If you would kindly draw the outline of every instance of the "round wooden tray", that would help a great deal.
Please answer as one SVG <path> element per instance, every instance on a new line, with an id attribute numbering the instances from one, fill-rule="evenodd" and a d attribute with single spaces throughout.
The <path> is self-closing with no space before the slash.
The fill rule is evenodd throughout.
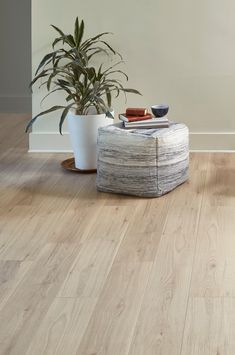
<path id="1" fill-rule="evenodd" d="M 97 171 L 96 169 L 84 170 L 79 169 L 75 167 L 75 162 L 74 158 L 70 158 L 68 159 L 67 159 L 61 162 L 61 166 L 65 169 L 69 171 L 71 171 L 73 172 L 87 174 L 96 173 Z"/>

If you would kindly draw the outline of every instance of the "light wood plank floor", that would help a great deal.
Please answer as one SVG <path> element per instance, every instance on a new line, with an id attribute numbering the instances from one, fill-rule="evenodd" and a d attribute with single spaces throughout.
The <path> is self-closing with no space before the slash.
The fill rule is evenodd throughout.
<path id="1" fill-rule="evenodd" d="M 60 168 L 60 161 L 69 155 L 62 154 L 27 154 L 27 135 L 23 132 L 27 117 L 23 115 L 1 115 L 0 117 L 0 354 L 11 355 L 231 355 L 235 353 L 235 154 L 192 154 L 190 158 L 190 180 L 171 193 L 158 199 L 144 199 L 100 193 L 95 190 L 95 175 L 80 175 L 67 173 Z"/>

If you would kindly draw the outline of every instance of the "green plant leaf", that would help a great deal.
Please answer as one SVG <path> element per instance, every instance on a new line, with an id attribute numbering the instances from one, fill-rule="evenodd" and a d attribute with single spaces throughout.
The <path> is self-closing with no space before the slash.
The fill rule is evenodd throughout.
<path id="1" fill-rule="evenodd" d="M 72 68 L 77 70 L 81 73 L 85 75 L 87 74 L 87 72 L 86 68 L 83 68 L 85 67 L 81 65 L 80 62 L 76 61 L 71 61 L 71 62 L 63 66 L 66 68 Z"/>
<path id="2" fill-rule="evenodd" d="M 63 58 L 75 60 L 76 58 L 77 57 L 73 55 L 74 49 L 75 48 L 72 48 L 68 51 L 63 48 L 63 49 L 60 50 L 65 54 L 60 56 L 62 57 L 60 58 L 65 59 Z"/>
<path id="3" fill-rule="evenodd" d="M 49 76 L 49 77 L 47 81 L 47 90 L 50 91 L 51 84 L 52 80 L 56 75 L 56 71 L 53 71 Z"/>
<path id="4" fill-rule="evenodd" d="M 100 53 L 104 53 L 108 56 L 109 56 L 109 52 L 103 48 L 100 48 L 94 51 L 94 52 L 89 55 L 88 55 L 87 59 L 88 57 L 88 61 L 95 55 Z M 90 48 L 90 50 L 92 50 L 95 48 Z"/>
<path id="5" fill-rule="evenodd" d="M 39 81 L 39 79 L 49 75 L 48 72 L 48 70 L 45 70 L 36 76 L 35 77 L 31 82 L 29 86 L 30 87 L 31 87 L 35 84 L 38 79 Z"/>
<path id="6" fill-rule="evenodd" d="M 39 87 L 40 90 L 41 88 L 42 87 L 47 84 L 47 81 L 45 81 L 41 83 Z"/>
<path id="7" fill-rule="evenodd" d="M 113 114 L 109 111 L 107 111 L 106 114 L 107 117 L 110 118 L 114 119 L 114 118 Z"/>
<path id="8" fill-rule="evenodd" d="M 127 92 L 125 93 L 130 93 L 137 94 L 142 96 L 142 94 L 138 91 L 134 89 L 126 88 L 120 90 Z"/>
<path id="9" fill-rule="evenodd" d="M 108 72 L 118 65 L 125 63 L 123 61 L 119 61 L 117 62 L 113 65 L 106 69 L 103 73 L 104 74 L 108 73 Z"/>
<path id="10" fill-rule="evenodd" d="M 82 47 L 82 49 L 86 50 L 88 48 L 98 39 L 103 36 L 108 34 L 112 34 L 109 32 L 104 32 L 102 33 L 101 33 L 89 39 L 84 42 L 83 43 L 81 47 Z"/>
<path id="11" fill-rule="evenodd" d="M 73 86 L 67 81 L 62 79 L 58 79 L 59 84 L 62 86 Z"/>
<path id="12" fill-rule="evenodd" d="M 26 127 L 26 131 L 27 133 L 30 127 L 31 127 L 38 117 L 42 116 L 54 111 L 64 108 L 64 106 L 60 106 L 56 105 L 57 106 L 54 106 L 49 109 L 42 112 L 37 115 L 32 119 L 30 121 Z"/>
<path id="13" fill-rule="evenodd" d="M 75 47 L 76 46 L 73 36 L 71 34 L 67 35 L 62 32 L 64 31 L 62 31 L 57 27 L 53 25 L 50 25 L 61 35 L 63 42 L 65 42 L 71 46 L 71 47 Z M 53 43 L 54 45 L 55 40 Z"/>
<path id="14" fill-rule="evenodd" d="M 70 95 L 70 93 L 66 98 L 67 103 L 68 102 L 74 99 L 74 95 Z"/>
<path id="15" fill-rule="evenodd" d="M 62 136 L 62 127 L 65 119 L 70 109 L 74 104 L 73 102 L 72 104 L 71 104 L 66 107 L 65 108 L 62 113 L 59 124 L 59 131 Z"/>
<path id="16" fill-rule="evenodd" d="M 59 29 L 59 28 L 54 25 L 51 25 L 51 27 L 53 27 L 62 37 L 62 38 L 66 36 L 63 32 L 63 31 Z"/>
<path id="17" fill-rule="evenodd" d="M 76 47 L 76 44 L 72 35 L 70 34 L 68 35 L 66 35 L 65 40 L 71 47 Z"/>
<path id="18" fill-rule="evenodd" d="M 87 68 L 87 70 L 88 78 L 92 81 L 96 76 L 96 72 L 94 67 L 89 67 L 91 68 Z"/>
<path id="19" fill-rule="evenodd" d="M 63 41 L 63 37 L 59 37 L 57 38 L 53 41 L 52 46 L 54 48 L 56 44 L 62 41 Z"/>
<path id="20" fill-rule="evenodd" d="M 125 76 L 125 77 L 128 82 L 129 79 L 126 73 L 125 73 L 121 70 L 116 70 L 112 71 L 109 71 L 107 75 L 118 73 L 119 73 Z"/>
<path id="21" fill-rule="evenodd" d="M 96 101 L 100 104 L 106 109 L 108 109 L 108 108 L 104 101 L 101 97 L 97 96 L 96 97 Z"/>
<path id="22" fill-rule="evenodd" d="M 79 33 L 76 45 L 77 45 L 77 47 L 78 49 L 80 45 L 83 37 L 84 31 L 84 22 L 82 19 L 81 24 L 79 29 Z"/>
<path id="23" fill-rule="evenodd" d="M 35 73 L 36 76 L 37 74 L 42 67 L 43 67 L 46 62 L 48 62 L 48 60 L 52 59 L 55 54 L 54 50 L 53 52 L 50 53 L 45 55 L 41 61 Z"/>
<path id="24" fill-rule="evenodd" d="M 64 90 L 61 88 L 57 88 L 53 90 L 46 94 L 43 98 L 40 103 L 40 106 L 45 100 L 45 99 L 53 93 L 57 91 Z"/>
<path id="25" fill-rule="evenodd" d="M 74 37 L 76 45 L 77 47 L 79 35 L 79 22 L 78 17 L 76 17 L 74 29 Z"/>
<path id="26" fill-rule="evenodd" d="M 108 107 L 111 108 L 111 104 L 112 98 L 111 93 L 109 88 L 107 86 L 106 91 L 106 95 Z"/>
<path id="27" fill-rule="evenodd" d="M 106 45 L 104 46 L 107 46 L 113 54 L 117 54 L 117 52 L 105 41 L 101 40 L 100 42 L 104 44 Z"/>

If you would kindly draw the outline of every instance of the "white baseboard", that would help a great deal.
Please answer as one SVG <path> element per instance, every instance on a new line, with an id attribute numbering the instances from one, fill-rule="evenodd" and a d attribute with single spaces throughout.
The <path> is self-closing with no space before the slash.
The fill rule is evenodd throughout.
<path id="1" fill-rule="evenodd" d="M 0 112 L 3 113 L 7 112 L 12 113 L 30 113 L 31 111 L 31 96 L 16 97 L 12 96 L 8 96 L 4 97 L 5 96 L 0 96 Z"/>
<path id="2" fill-rule="evenodd" d="M 190 132 L 190 151 L 199 152 L 235 152 L 235 132 Z M 68 132 L 65 132 L 62 137 L 58 132 L 32 132 L 29 136 L 29 152 L 72 152 Z"/>

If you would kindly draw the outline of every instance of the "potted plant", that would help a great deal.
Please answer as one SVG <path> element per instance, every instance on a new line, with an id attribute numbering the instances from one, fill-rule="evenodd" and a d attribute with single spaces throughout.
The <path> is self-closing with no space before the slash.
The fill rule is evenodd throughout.
<path id="1" fill-rule="evenodd" d="M 56 105 L 36 115 L 27 125 L 26 132 L 39 117 L 58 110 L 62 111 L 59 123 L 59 129 L 61 135 L 62 133 L 62 128 L 65 118 L 68 117 L 68 126 L 75 158 L 75 167 L 79 169 L 96 169 L 96 148 L 97 132 L 99 127 L 112 123 L 113 116 L 112 111 L 112 100 L 113 96 L 117 97 L 121 92 L 140 94 L 137 90 L 125 88 L 117 76 L 121 75 L 128 81 L 127 75 L 117 67 L 123 62 L 122 57 L 102 38 L 110 32 L 101 33 L 93 37 L 84 40 L 84 21 L 79 22 L 77 17 L 74 28 L 74 34 L 66 34 L 57 27 L 52 25 L 59 35 L 54 41 L 52 45 L 53 50 L 44 56 L 36 71 L 35 76 L 30 85 L 33 85 L 40 80 L 42 80 L 40 87 L 46 86 L 48 93 L 43 99 L 58 91 L 63 91 L 66 95 L 64 105 Z M 98 64 L 97 59 L 101 53 L 110 56 L 119 56 L 120 60 L 111 66 L 105 67 L 104 63 Z M 90 63 L 96 63 L 95 66 Z"/>

